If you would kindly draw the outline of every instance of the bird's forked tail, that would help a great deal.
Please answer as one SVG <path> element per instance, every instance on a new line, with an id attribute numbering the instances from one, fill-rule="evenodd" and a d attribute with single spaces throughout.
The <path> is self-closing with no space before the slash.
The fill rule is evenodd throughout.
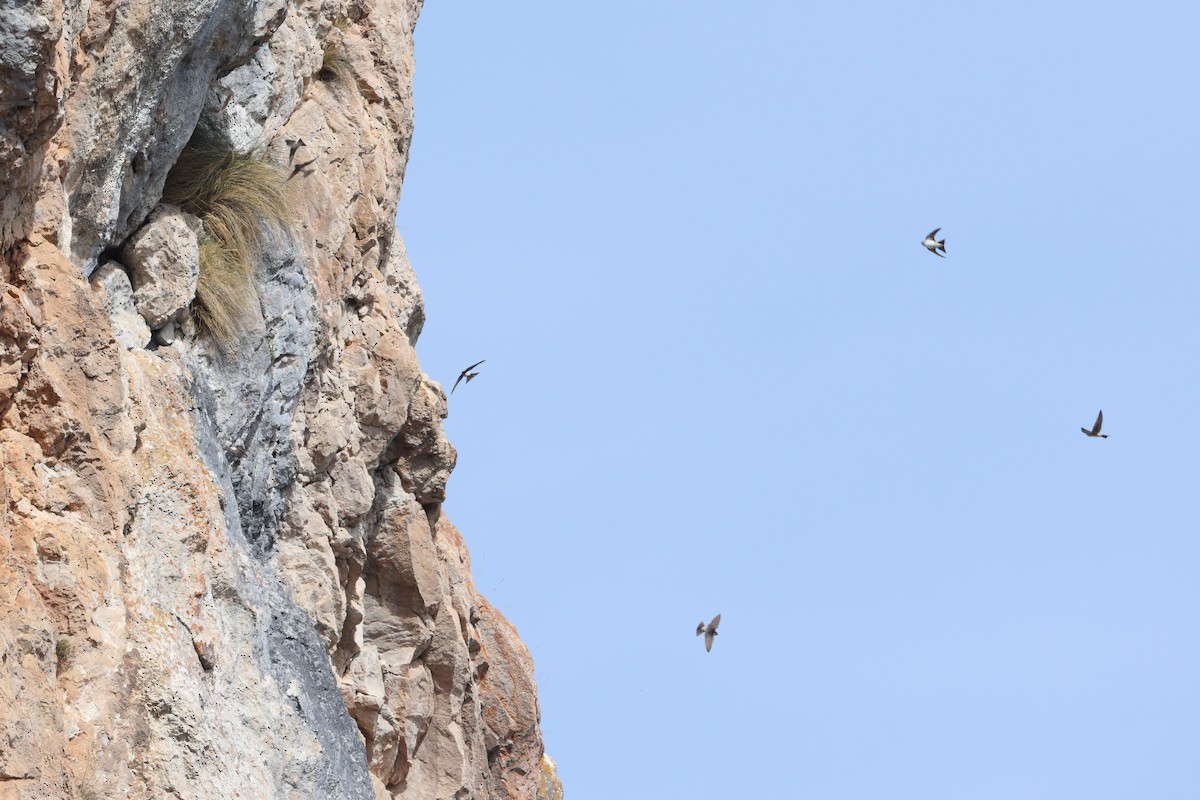
<path id="1" fill-rule="evenodd" d="M 938 248 L 945 252 L 945 239 L 938 241 L 937 240 L 937 244 Z"/>

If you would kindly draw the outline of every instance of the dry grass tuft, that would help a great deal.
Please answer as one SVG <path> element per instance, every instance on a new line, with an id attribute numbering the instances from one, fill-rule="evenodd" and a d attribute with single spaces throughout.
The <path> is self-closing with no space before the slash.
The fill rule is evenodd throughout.
<path id="1" fill-rule="evenodd" d="M 70 665 L 74 656 L 73 645 L 70 639 L 64 636 L 58 639 L 55 647 L 57 663 L 57 672 L 65 671 Z"/>
<path id="2" fill-rule="evenodd" d="M 197 286 L 197 299 L 192 308 L 192 316 L 199 332 L 210 335 L 222 348 L 228 350 L 240 337 L 256 312 L 252 264 L 248 266 L 233 252 L 221 243 L 230 239 L 228 234 L 202 238 L 200 245 L 200 279 Z"/>
<path id="3" fill-rule="evenodd" d="M 200 218 L 204 228 L 200 244 L 200 272 L 193 314 L 201 330 L 210 334 L 221 348 L 228 351 L 234 345 L 258 310 L 253 275 L 254 267 L 262 246 L 262 223 L 284 226 L 288 213 L 283 170 L 260 155 L 238 153 L 227 139 L 202 122 L 167 177 L 162 200 Z"/>
<path id="4" fill-rule="evenodd" d="M 345 51 L 344 43 L 330 39 L 324 46 L 321 68 L 318 73 L 318 78 L 325 82 L 334 82 L 348 84 L 353 83 L 353 73 L 352 66 Z"/>

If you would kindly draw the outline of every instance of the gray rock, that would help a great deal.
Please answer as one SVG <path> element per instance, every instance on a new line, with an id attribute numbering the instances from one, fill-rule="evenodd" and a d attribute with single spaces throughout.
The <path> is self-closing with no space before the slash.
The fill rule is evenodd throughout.
<path id="1" fill-rule="evenodd" d="M 124 240 L 141 225 L 159 199 L 167 175 L 193 131 L 214 78 L 244 63 L 284 19 L 288 5 L 280 0 L 123 0 L 114 25 L 107 26 L 95 55 L 96 68 L 83 72 L 70 97 L 93 115 L 69 130 L 71 150 L 80 152 L 79 179 L 71 189 L 71 251 L 86 273 L 104 247 Z M 74 11 L 72 24 L 94 26 L 95 11 Z M 78 42 L 79 31 L 71 31 L 66 40 Z"/>
<path id="2" fill-rule="evenodd" d="M 184 311 L 179 315 L 178 330 L 180 334 L 190 338 L 195 336 L 197 332 L 197 327 L 194 319 L 190 313 Z"/>
<path id="3" fill-rule="evenodd" d="M 149 327 L 135 308 L 133 290 L 128 276 L 120 264 L 108 260 L 98 268 L 90 280 L 93 291 L 102 294 L 101 300 L 113 325 L 115 338 L 126 349 L 144 348 L 150 342 L 151 332 Z"/>
<path id="4" fill-rule="evenodd" d="M 60 127 L 64 118 L 63 94 L 61 85 L 48 67 L 55 61 L 56 48 L 61 47 L 63 27 L 47 3 L 6 2 L 0 15 L 0 163 L 5 166 L 0 172 L 0 249 L 4 249 L 38 228 L 32 219 L 34 207 L 40 199 L 36 190 L 39 180 L 40 150 Z"/>
<path id="5" fill-rule="evenodd" d="M 160 345 L 169 346 L 175 341 L 176 335 L 176 325 L 174 319 L 169 319 L 164 325 L 155 332 L 155 339 Z"/>
<path id="6" fill-rule="evenodd" d="M 228 358 L 203 353 L 193 366 L 199 385 L 206 385 L 211 392 L 211 412 L 233 471 L 233 479 L 247 537 L 270 549 L 283 513 L 285 490 L 295 478 L 296 466 L 291 440 L 292 409 L 302 386 L 314 347 L 312 317 L 316 296 L 294 243 L 274 231 L 263 229 L 266 245 L 257 271 L 258 291 L 263 311 L 261 326 L 250 330 L 240 343 L 236 357 Z"/>
<path id="7" fill-rule="evenodd" d="M 133 298 L 138 311 L 152 328 L 161 328 L 179 312 L 190 304 L 195 296 L 199 274 L 199 251 L 197 235 L 201 225 L 197 218 L 171 206 L 160 205 L 152 213 L 147 224 L 136 233 L 124 249 L 124 259 L 132 270 Z"/>

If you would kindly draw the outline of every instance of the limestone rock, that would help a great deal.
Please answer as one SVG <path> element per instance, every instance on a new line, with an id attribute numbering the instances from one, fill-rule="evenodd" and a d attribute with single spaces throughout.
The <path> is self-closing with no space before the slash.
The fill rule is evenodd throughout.
<path id="1" fill-rule="evenodd" d="M 135 233 L 124 249 L 124 260 L 132 270 L 133 298 L 137 309 L 152 329 L 158 329 L 168 323 L 179 312 L 190 304 L 195 296 L 199 274 L 198 219 L 170 206 L 157 206 L 146 224 Z"/>
<path id="2" fill-rule="evenodd" d="M 532 659 L 510 624 L 474 590 L 465 542 L 440 510 L 456 455 L 443 430 L 446 396 L 422 371 L 414 349 L 425 315 L 420 289 L 393 224 L 412 133 L 412 34 L 421 0 L 111 0 L 81 8 L 55 0 L 30 0 L 0 17 L 0 219 L 0 619 L 0 798 L 63 800 L 82 796 L 134 798 L 534 798 L 546 784 Z M 261 317 L 231 352 L 221 351 L 183 311 L 196 291 L 196 221 L 160 205 L 164 180 L 202 116 L 244 152 L 258 148 L 286 163 L 288 138 L 303 138 L 318 167 L 291 180 L 288 229 L 267 231 L 253 280 Z M 323 48 L 336 40 L 347 65 L 336 81 L 320 76 Z M 117 251 L 134 275 L 105 259 Z M 146 350 L 152 326 L 163 346 Z"/>
<path id="3" fill-rule="evenodd" d="M 154 339 L 161 345 L 170 345 L 175 341 L 176 331 L 176 325 L 173 318 L 169 318 L 159 329 L 154 332 Z"/>
<path id="4" fill-rule="evenodd" d="M 144 348 L 149 344 L 151 332 L 145 321 L 135 308 L 133 291 L 128 275 L 122 267 L 115 262 L 110 261 L 103 264 L 92 276 L 90 281 L 94 291 L 104 294 L 100 300 L 107 312 L 118 342 L 127 349 Z"/>
<path id="5" fill-rule="evenodd" d="M 540 800 L 563 800 L 564 796 L 563 786 L 557 772 L 557 765 L 549 755 L 544 755 L 540 768 L 540 782 L 536 798 Z"/>

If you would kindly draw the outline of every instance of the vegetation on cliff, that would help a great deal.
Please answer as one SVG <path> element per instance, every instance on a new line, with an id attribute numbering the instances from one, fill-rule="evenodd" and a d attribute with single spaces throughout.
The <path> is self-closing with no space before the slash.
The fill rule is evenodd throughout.
<path id="1" fill-rule="evenodd" d="M 262 247 L 264 223 L 286 228 L 288 214 L 283 170 L 259 152 L 239 153 L 220 131 L 202 121 L 169 173 L 162 200 L 202 219 L 203 233 L 200 242 L 200 272 L 193 315 L 201 329 L 210 334 L 223 349 L 230 349 L 257 312 L 253 269 Z"/>

